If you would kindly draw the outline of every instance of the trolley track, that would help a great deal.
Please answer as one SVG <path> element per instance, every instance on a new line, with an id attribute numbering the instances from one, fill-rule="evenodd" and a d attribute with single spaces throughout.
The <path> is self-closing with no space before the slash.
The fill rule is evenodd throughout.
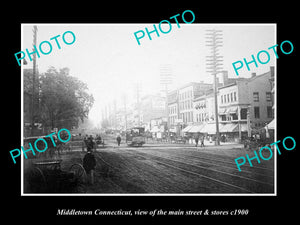
<path id="1" fill-rule="evenodd" d="M 219 158 L 223 159 L 226 158 L 232 162 L 234 162 L 234 159 L 238 157 L 245 156 L 245 154 L 249 154 L 249 158 L 253 152 L 252 150 L 245 149 L 241 147 L 236 147 L 236 145 L 224 145 L 219 148 L 218 148 L 214 146 L 201 147 L 197 147 L 189 145 L 188 146 L 184 145 L 180 146 L 174 146 L 170 145 L 162 146 L 164 145 L 158 146 L 154 146 L 150 145 L 152 146 L 144 146 L 144 148 L 148 148 L 152 150 L 160 150 L 160 152 L 162 152 L 169 148 L 172 148 L 172 151 L 176 151 L 178 150 L 186 152 L 200 152 L 204 154 L 209 154 L 209 155 L 214 157 L 215 158 Z M 268 171 L 268 168 L 260 165 L 261 166 L 255 167 L 258 168 L 267 169 Z M 240 151 L 235 151 L 238 149 Z"/>
<path id="2" fill-rule="evenodd" d="M 199 172 L 188 169 L 174 165 L 174 161 L 176 163 L 188 164 L 187 163 L 185 163 L 161 157 L 157 156 L 153 156 L 158 159 L 151 158 L 153 159 L 150 160 L 157 162 L 157 163 L 173 169 L 181 171 L 181 172 L 190 174 L 195 176 L 199 178 L 199 177 L 210 182 L 212 182 L 219 186 L 219 188 L 218 188 L 221 193 L 222 191 L 220 190 L 223 190 L 229 187 L 229 189 L 232 190 L 228 192 L 237 193 L 254 193 L 248 189 L 229 183 L 225 181 L 220 180 L 206 175 L 199 173 Z M 126 151 L 134 156 L 136 155 L 136 152 L 129 152 L 129 150 L 124 150 Z M 148 156 L 152 156 L 151 154 L 147 154 Z M 169 161 L 167 162 L 163 161 L 165 160 Z M 189 164 L 187 165 L 189 166 L 193 166 Z M 147 158 L 145 155 L 143 157 Z M 220 187 L 221 184 L 222 187 Z"/>
<path id="3" fill-rule="evenodd" d="M 119 187 L 124 191 L 121 192 L 132 193 L 184 193 L 184 190 L 177 186 L 171 186 L 167 179 L 162 179 L 163 177 L 159 175 L 160 171 L 155 168 L 140 161 L 134 161 L 129 162 L 127 157 L 120 154 L 114 154 L 114 152 L 110 152 L 110 154 L 104 154 L 97 151 L 96 158 L 98 158 L 110 168 L 110 170 L 106 179 L 113 183 Z M 134 187 L 135 183 L 139 185 L 139 189 Z M 116 157 L 120 158 L 116 163 Z M 121 162 L 117 166 L 111 164 L 115 164 Z M 174 174 L 169 174 L 170 177 Z"/>
<path id="4" fill-rule="evenodd" d="M 181 161 L 173 158 L 154 155 L 148 152 L 144 152 L 136 149 L 134 151 L 126 150 L 128 152 L 134 155 L 138 154 L 140 156 L 147 157 L 151 156 L 153 160 L 157 162 L 188 173 L 203 177 L 212 181 L 238 189 L 243 192 L 260 192 L 258 193 L 265 192 L 272 193 L 274 188 L 272 183 L 265 182 L 263 181 L 250 178 L 226 172 L 220 170 L 212 169 L 208 167 L 197 165 Z"/>
<path id="5" fill-rule="evenodd" d="M 195 194 L 210 193 L 218 194 L 227 193 L 274 193 L 274 175 L 272 174 L 271 161 L 267 168 L 263 166 L 245 167 L 244 171 L 240 172 L 236 169 L 233 156 L 239 154 L 239 150 L 228 147 L 229 149 L 228 154 L 222 155 L 227 149 L 220 149 L 212 148 L 205 150 L 201 149 L 166 146 L 165 148 L 146 146 L 142 148 L 138 148 L 121 146 L 122 147 L 111 147 L 104 149 L 100 149 L 94 152 L 97 161 L 100 167 L 96 167 L 95 174 L 98 180 L 97 187 L 91 187 L 89 193 L 111 193 L 115 194 L 130 193 L 149 193 L 162 194 L 167 193 L 184 194 L 191 193 Z"/>
<path id="6" fill-rule="evenodd" d="M 237 170 L 236 165 L 235 163 L 228 162 L 220 160 L 202 157 L 196 156 L 186 155 L 182 155 L 178 154 L 178 156 L 189 157 L 190 157 L 190 160 L 197 160 L 197 163 L 199 163 L 207 165 L 216 166 L 217 168 L 221 168 L 226 170 L 227 171 L 233 171 L 232 173 L 237 175 L 241 175 L 245 177 L 246 178 L 253 179 L 253 178 L 264 183 L 273 185 L 274 178 L 274 174 L 271 170 L 267 169 L 268 171 L 264 171 L 267 170 L 264 168 L 255 168 L 255 171 L 251 170 L 254 168 L 247 165 L 247 169 L 243 168 L 241 172 Z M 267 182 L 264 181 L 267 180 Z"/>
<path id="7" fill-rule="evenodd" d="M 178 154 L 178 150 L 180 150 L 180 154 L 182 154 L 182 152 L 187 153 L 191 156 L 198 158 L 200 158 L 199 156 L 195 156 L 194 152 L 195 153 L 201 153 L 202 156 L 203 155 L 207 156 L 206 160 L 207 159 L 215 161 L 222 162 L 235 165 L 236 168 L 235 158 L 242 156 L 245 156 L 245 150 L 239 154 L 235 154 L 234 158 L 232 154 L 227 152 L 227 148 L 226 150 L 222 150 L 222 154 L 219 154 L 212 150 L 208 148 L 208 149 L 199 148 L 195 149 L 195 147 L 192 147 L 188 146 L 190 147 L 178 148 L 173 148 L 174 153 Z M 256 168 L 264 170 L 267 170 L 273 173 L 273 168 L 271 169 L 265 166 L 257 165 L 255 165 L 255 169 Z M 246 164 L 242 166 L 245 167 L 251 168 L 251 166 L 247 164 Z M 159 152 L 166 152 L 165 149 L 161 148 Z M 150 151 L 151 150 L 155 148 L 150 147 Z M 205 157 L 201 156 L 201 159 Z M 271 159 L 272 163 L 273 165 L 273 161 Z M 250 156 L 248 157 L 251 157 L 251 153 Z M 246 152 L 249 153 L 251 152 Z M 226 160 L 223 159 L 225 158 Z"/>
<path id="8" fill-rule="evenodd" d="M 170 156 L 172 156 L 178 159 L 181 159 L 186 160 L 187 157 L 187 159 L 192 161 L 196 161 L 196 163 L 201 163 L 214 166 L 221 167 L 232 170 L 235 173 L 233 174 L 251 176 L 248 178 L 255 177 L 259 177 L 264 180 L 265 179 L 273 180 L 274 178 L 274 173 L 271 169 L 263 167 L 257 167 L 255 164 L 255 171 L 253 171 L 253 167 L 250 167 L 250 165 L 246 165 L 244 166 L 248 169 L 241 172 L 238 171 L 234 162 L 233 163 L 234 159 L 231 161 L 216 159 L 210 155 L 206 154 L 206 157 L 195 155 L 195 152 L 192 152 L 192 154 L 185 154 L 177 152 Z M 167 152 L 161 151 L 159 151 L 159 155 L 156 156 L 164 156 L 164 154 L 171 155 Z M 199 154 L 203 155 L 202 151 L 196 153 Z M 149 154 L 149 150 L 145 150 L 148 152 Z M 257 169 L 260 172 L 256 172 Z M 215 162 L 217 163 L 212 163 Z"/>

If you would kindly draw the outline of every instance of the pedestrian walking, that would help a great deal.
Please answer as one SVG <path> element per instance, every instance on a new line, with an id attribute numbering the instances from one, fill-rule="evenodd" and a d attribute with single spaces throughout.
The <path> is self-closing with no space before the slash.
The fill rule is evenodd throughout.
<path id="1" fill-rule="evenodd" d="M 96 164 L 95 156 L 93 154 L 91 149 L 89 147 L 83 159 L 83 166 L 87 174 L 88 181 L 87 182 L 91 184 L 94 184 L 94 172 Z"/>
<path id="2" fill-rule="evenodd" d="M 204 134 L 201 138 L 201 143 L 200 147 L 205 147 L 204 144 Z"/>
<path id="3" fill-rule="evenodd" d="M 195 147 L 199 146 L 198 145 L 199 140 L 199 136 L 197 136 L 199 135 L 195 136 L 195 145 L 196 143 Z"/>
<path id="4" fill-rule="evenodd" d="M 93 139 L 91 134 L 90 137 L 88 137 L 86 142 L 87 150 L 92 150 L 94 148 L 94 144 Z"/>
<path id="5" fill-rule="evenodd" d="M 85 149 L 86 146 L 87 148 L 88 136 L 89 135 L 85 135 L 82 142 L 82 151 L 86 150 Z"/>
<path id="6" fill-rule="evenodd" d="M 121 140 L 121 138 L 119 134 L 116 139 L 117 141 L 118 146 L 120 146 Z"/>

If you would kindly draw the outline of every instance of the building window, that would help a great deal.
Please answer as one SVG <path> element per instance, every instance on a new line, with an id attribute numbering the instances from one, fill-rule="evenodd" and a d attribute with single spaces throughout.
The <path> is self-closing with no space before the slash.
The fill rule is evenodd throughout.
<path id="1" fill-rule="evenodd" d="M 232 103 L 233 101 L 233 93 L 230 94 L 231 100 Z"/>
<path id="2" fill-rule="evenodd" d="M 271 100 L 271 92 L 266 92 L 266 101 L 270 102 Z"/>
<path id="3" fill-rule="evenodd" d="M 238 120 L 238 115 L 236 114 L 232 114 L 232 120 Z"/>
<path id="4" fill-rule="evenodd" d="M 228 93 L 227 96 L 227 102 L 230 102 L 229 95 Z"/>
<path id="5" fill-rule="evenodd" d="M 221 102 L 223 105 L 223 95 L 221 95 Z"/>
<path id="6" fill-rule="evenodd" d="M 253 101 L 255 102 L 259 102 L 259 92 L 253 92 Z"/>
<path id="7" fill-rule="evenodd" d="M 267 118 L 273 118 L 272 106 L 267 106 Z"/>
<path id="8" fill-rule="evenodd" d="M 241 108 L 240 113 L 241 119 L 247 119 L 247 108 Z"/>
<path id="9" fill-rule="evenodd" d="M 234 101 L 237 101 L 236 96 L 236 92 L 232 93 L 234 94 Z"/>
<path id="10" fill-rule="evenodd" d="M 254 107 L 254 118 L 259 119 L 260 117 L 259 107 Z"/>

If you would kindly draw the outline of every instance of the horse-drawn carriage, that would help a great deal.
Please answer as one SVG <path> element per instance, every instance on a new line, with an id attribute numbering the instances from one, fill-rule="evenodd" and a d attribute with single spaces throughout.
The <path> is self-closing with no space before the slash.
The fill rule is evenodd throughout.
<path id="1" fill-rule="evenodd" d="M 27 152 L 27 159 L 24 159 L 24 178 L 26 193 L 77 193 L 86 192 L 85 185 L 87 177 L 86 172 L 82 165 L 79 163 L 74 163 L 68 166 L 66 164 L 64 171 L 62 168 L 63 159 L 60 158 L 60 154 L 59 145 L 54 147 L 50 138 L 48 137 L 43 137 L 46 141 L 48 145 L 48 149 L 44 152 L 39 152 L 29 155 Z M 30 143 L 34 143 L 34 141 L 42 137 L 33 137 L 29 138 L 24 138 L 24 147 Z M 43 147 L 39 148 L 43 150 Z"/>
<path id="2" fill-rule="evenodd" d="M 260 148 L 261 147 L 268 146 L 273 142 L 269 139 L 256 139 L 252 137 L 248 138 L 244 138 L 242 142 L 243 142 L 244 146 L 245 149 L 249 149 L 251 150 Z"/>

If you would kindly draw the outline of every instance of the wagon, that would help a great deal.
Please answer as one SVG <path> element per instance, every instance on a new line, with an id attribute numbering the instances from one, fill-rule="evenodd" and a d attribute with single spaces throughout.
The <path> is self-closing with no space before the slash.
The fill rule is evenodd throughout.
<path id="1" fill-rule="evenodd" d="M 86 172 L 82 165 L 78 163 L 72 164 L 69 169 L 65 171 L 61 169 L 61 164 L 62 160 L 43 160 L 41 161 L 36 161 L 32 163 L 32 166 L 27 178 L 31 194 L 32 193 L 82 193 L 86 192 L 86 187 L 85 185 L 87 177 Z"/>

